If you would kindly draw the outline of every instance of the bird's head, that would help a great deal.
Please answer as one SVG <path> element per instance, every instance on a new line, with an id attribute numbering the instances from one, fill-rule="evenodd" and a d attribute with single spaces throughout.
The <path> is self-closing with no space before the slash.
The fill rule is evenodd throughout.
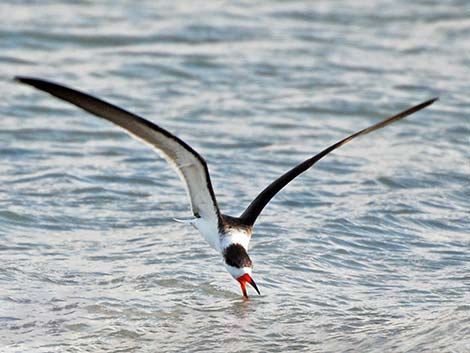
<path id="1" fill-rule="evenodd" d="M 223 253 L 225 265 L 228 271 L 232 276 L 235 279 L 240 283 L 241 289 L 244 297 L 248 298 L 246 287 L 247 282 L 258 292 L 256 293 L 261 294 L 256 284 L 251 276 L 253 266 L 252 262 L 245 249 L 242 245 L 238 244 L 232 244 L 226 248 Z"/>

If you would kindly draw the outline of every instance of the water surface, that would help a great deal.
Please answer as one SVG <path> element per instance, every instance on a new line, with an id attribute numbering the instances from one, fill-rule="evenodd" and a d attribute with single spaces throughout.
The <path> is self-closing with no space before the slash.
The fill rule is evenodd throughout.
<path id="1" fill-rule="evenodd" d="M 470 102 L 470 9 L 468 1 L 370 1 L 354 4 L 344 1 L 181 2 L 73 1 L 20 2 L 9 0 L 0 3 L 0 116 L 0 344 L 2 352 L 412 352 L 470 352 Z M 30 75 L 56 80 L 107 99 L 152 120 L 183 138 L 207 159 L 222 212 L 238 216 L 263 187 L 292 166 L 351 133 L 422 101 L 439 95 L 439 102 L 410 118 L 345 146 L 296 180 L 270 203 L 258 221 L 250 252 L 255 263 L 254 276 L 263 295 L 243 301 L 237 283 L 226 273 L 221 260 L 194 230 L 171 220 L 190 216 L 184 190 L 174 171 L 152 151 L 116 128 L 48 96 L 12 82 L 13 75 Z"/>

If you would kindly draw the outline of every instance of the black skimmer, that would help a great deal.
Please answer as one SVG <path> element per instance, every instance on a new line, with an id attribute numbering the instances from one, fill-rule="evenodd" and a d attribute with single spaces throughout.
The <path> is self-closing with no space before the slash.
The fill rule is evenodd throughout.
<path id="1" fill-rule="evenodd" d="M 247 282 L 260 294 L 257 286 L 252 277 L 253 264 L 248 254 L 248 246 L 252 236 L 254 223 L 264 208 L 277 193 L 296 177 L 307 170 L 322 158 L 331 152 L 359 136 L 364 135 L 393 123 L 430 105 L 439 98 L 435 98 L 421 103 L 351 135 L 330 146 L 314 156 L 302 162 L 282 175 L 265 188 L 251 203 L 239 217 L 226 216 L 220 212 L 211 182 L 207 164 L 200 154 L 183 141 L 166 130 L 143 118 L 88 94 L 45 80 L 26 77 L 15 77 L 17 81 L 30 85 L 68 102 L 92 114 L 109 121 L 119 126 L 135 137 L 155 148 L 174 168 L 185 184 L 194 218 L 184 222 L 193 225 L 202 235 L 209 245 L 222 255 L 226 268 L 233 278 L 239 281 L 244 298 L 248 298 L 246 287 Z"/>

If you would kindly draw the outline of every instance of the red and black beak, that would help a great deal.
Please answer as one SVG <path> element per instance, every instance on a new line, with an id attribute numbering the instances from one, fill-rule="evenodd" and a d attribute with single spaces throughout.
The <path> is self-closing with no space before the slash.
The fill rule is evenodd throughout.
<path id="1" fill-rule="evenodd" d="M 236 279 L 240 284 L 244 298 L 246 298 L 247 300 L 248 297 L 246 289 L 246 283 L 249 283 L 257 292 L 260 296 L 260 292 L 256 284 L 249 274 L 247 273 L 246 273 L 243 275 Z"/>

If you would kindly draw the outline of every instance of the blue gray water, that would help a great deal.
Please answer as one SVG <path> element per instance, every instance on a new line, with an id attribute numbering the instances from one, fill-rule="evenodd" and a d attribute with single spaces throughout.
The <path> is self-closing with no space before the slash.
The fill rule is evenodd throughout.
<path id="1" fill-rule="evenodd" d="M 470 3 L 466 0 L 444 1 L 286 1 L 202 2 L 174 1 L 26 1 L 2 0 L 0 8 L 0 352 L 20 352 L 470 352 Z M 224 213 L 238 215 L 261 189 L 287 169 L 347 135 L 421 101 L 438 96 L 439 102 L 406 120 L 353 142 L 331 155 L 279 194 L 261 215 L 251 245 L 255 277 L 262 294 L 244 302 L 237 284 L 226 272 L 220 259 L 194 230 L 171 220 L 190 216 L 184 189 L 172 169 L 151 150 L 111 125 L 37 91 L 10 81 L 13 75 L 30 75 L 52 79 L 97 95 L 144 116 L 184 138 L 207 159 L 217 197 Z"/>

